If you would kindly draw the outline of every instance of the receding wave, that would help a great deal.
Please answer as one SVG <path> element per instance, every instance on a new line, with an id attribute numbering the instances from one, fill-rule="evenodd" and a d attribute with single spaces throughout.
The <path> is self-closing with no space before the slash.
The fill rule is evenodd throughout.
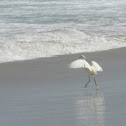
<path id="1" fill-rule="evenodd" d="M 126 44 L 123 40 L 122 38 L 110 37 L 112 38 L 101 37 L 94 35 L 90 35 L 76 29 L 64 28 L 53 31 L 40 33 L 32 35 L 33 34 L 25 35 L 19 35 L 4 37 L 0 37 L 0 62 L 5 62 L 19 60 L 23 60 L 36 58 L 41 57 L 48 57 L 57 55 L 70 54 L 82 52 L 89 52 L 105 50 L 126 46 Z"/>

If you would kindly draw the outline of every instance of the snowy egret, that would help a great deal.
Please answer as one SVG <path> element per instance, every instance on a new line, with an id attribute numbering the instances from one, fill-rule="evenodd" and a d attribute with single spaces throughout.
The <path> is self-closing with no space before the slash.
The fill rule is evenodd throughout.
<path id="1" fill-rule="evenodd" d="M 96 89 L 98 89 L 98 86 L 96 82 L 95 76 L 97 73 L 98 72 L 103 71 L 103 70 L 99 64 L 94 61 L 92 61 L 92 65 L 89 64 L 86 60 L 85 56 L 83 55 L 79 57 L 80 58 L 74 61 L 69 64 L 69 68 L 84 68 L 88 73 L 89 80 L 86 84 L 85 87 L 87 87 L 87 86 L 90 81 L 90 77 L 91 75 L 94 79 L 95 85 L 96 85 Z"/>

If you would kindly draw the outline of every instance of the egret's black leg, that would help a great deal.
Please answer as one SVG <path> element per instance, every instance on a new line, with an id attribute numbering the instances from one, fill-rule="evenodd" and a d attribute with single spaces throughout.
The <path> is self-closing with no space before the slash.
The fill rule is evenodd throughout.
<path id="1" fill-rule="evenodd" d="M 85 86 L 86 88 L 87 86 L 90 81 L 90 75 L 88 76 L 89 80 Z"/>
<path id="2" fill-rule="evenodd" d="M 96 87 L 96 89 L 98 89 L 98 85 L 97 85 L 95 77 L 94 78 L 93 76 Z"/>

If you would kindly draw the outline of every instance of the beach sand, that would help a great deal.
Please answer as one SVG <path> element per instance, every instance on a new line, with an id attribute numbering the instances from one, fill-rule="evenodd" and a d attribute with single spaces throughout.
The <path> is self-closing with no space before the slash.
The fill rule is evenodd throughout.
<path id="1" fill-rule="evenodd" d="M 126 108 L 125 110 L 126 102 L 126 63 L 126 48 L 120 48 L 107 51 L 88 53 L 73 54 L 69 55 L 58 56 L 47 58 L 33 59 L 35 60 L 20 61 L 0 64 L 0 126 L 117 126 L 126 124 Z M 68 64 L 74 60 L 78 59 L 81 54 L 85 55 L 88 62 L 92 62 L 90 61 L 93 60 L 99 63 L 103 67 L 104 72 L 99 73 L 96 77 L 97 83 L 99 87 L 99 90 L 96 90 L 95 85 L 93 79 L 91 79 L 91 82 L 86 89 L 84 86 L 88 80 L 87 74 L 84 70 L 80 69 L 73 70 L 68 68 Z"/>

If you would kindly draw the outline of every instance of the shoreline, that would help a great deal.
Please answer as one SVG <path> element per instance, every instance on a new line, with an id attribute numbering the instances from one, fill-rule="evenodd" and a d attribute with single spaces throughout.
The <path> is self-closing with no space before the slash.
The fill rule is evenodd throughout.
<path id="1" fill-rule="evenodd" d="M 93 60 L 99 63 L 103 69 L 103 72 L 99 74 L 102 74 L 106 76 L 104 77 L 108 76 L 107 73 L 108 72 L 110 73 L 113 78 L 114 76 L 112 73 L 112 72 L 117 70 L 119 71 L 123 69 L 125 70 L 124 66 L 125 66 L 126 58 L 126 49 L 124 46 L 123 48 L 113 49 L 105 51 L 97 52 L 85 53 L 81 53 L 65 55 L 59 55 L 54 57 L 38 58 L 36 59 L 19 61 L 2 63 L 0 65 L 0 80 L 5 80 L 9 78 L 10 78 L 11 81 L 16 79 L 16 78 L 20 79 L 29 81 L 29 80 L 33 81 L 35 80 L 31 78 L 35 78 L 36 81 L 37 79 L 41 81 L 42 79 L 46 81 L 47 80 L 50 78 L 55 78 L 56 80 L 57 73 L 61 73 L 66 72 L 63 74 L 69 75 L 72 70 L 72 75 L 74 71 L 75 75 L 76 73 L 80 72 L 79 75 L 81 78 L 84 74 L 85 75 L 87 76 L 86 72 L 85 72 L 82 70 L 73 70 L 68 68 L 68 64 L 73 61 L 77 59 L 83 54 L 85 55 L 86 59 L 90 64 L 92 60 Z M 120 64 L 125 65 L 121 68 L 119 67 L 121 66 Z M 115 74 L 117 74 L 116 71 Z M 60 76 L 60 74 L 57 75 Z"/>
<path id="2" fill-rule="evenodd" d="M 108 54 L 108 53 L 112 53 L 110 54 L 115 53 L 118 55 L 121 53 L 116 52 L 117 50 L 123 52 L 125 51 L 126 47 L 122 47 L 120 48 L 115 48 L 107 50 L 98 51 L 90 52 L 83 52 L 71 54 L 56 55 L 49 57 L 42 57 L 30 59 L 22 60 L 17 60 L 5 62 L 1 62 L 0 65 L 3 64 L 15 63 L 22 62 L 36 61 L 35 60 L 37 61 L 38 59 L 38 61 L 43 59 L 47 60 L 45 59 L 51 59 L 61 57 L 66 57 L 73 56 L 71 57 L 75 56 L 79 56 L 85 54 L 86 55 L 90 55 L 88 56 L 93 55 L 93 56 L 96 55 L 101 56 L 99 55 L 104 56 Z"/>

